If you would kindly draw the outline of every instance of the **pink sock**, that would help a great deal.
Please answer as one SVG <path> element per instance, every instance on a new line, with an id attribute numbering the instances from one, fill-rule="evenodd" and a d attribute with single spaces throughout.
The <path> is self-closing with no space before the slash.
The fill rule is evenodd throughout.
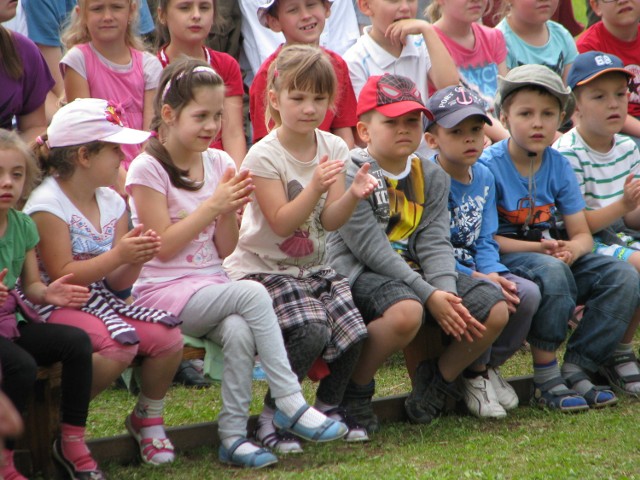
<path id="1" fill-rule="evenodd" d="M 84 439 L 85 431 L 85 427 L 76 426 L 63 423 L 61 425 L 61 447 L 62 453 L 65 459 L 74 464 L 75 470 L 79 472 L 82 471 L 91 471 L 99 469 L 94 459 L 93 459 Z"/>
<path id="2" fill-rule="evenodd" d="M 13 450 L 6 450 L 1 451 L 2 457 L 0 457 L 0 478 L 3 478 L 5 480 L 28 480 L 18 472 L 15 467 L 13 458 L 14 454 Z"/>

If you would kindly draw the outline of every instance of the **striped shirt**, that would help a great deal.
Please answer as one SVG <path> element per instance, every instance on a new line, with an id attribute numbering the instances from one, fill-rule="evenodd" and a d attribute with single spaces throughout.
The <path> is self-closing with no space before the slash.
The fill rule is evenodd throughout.
<path id="1" fill-rule="evenodd" d="M 567 158 L 575 173 L 588 210 L 595 210 L 609 205 L 622 197 L 625 180 L 629 174 L 633 172 L 636 178 L 640 178 L 640 151 L 634 141 L 624 135 L 614 135 L 614 144 L 608 152 L 604 153 L 593 150 L 578 133 L 577 129 L 573 128 L 557 140 L 553 146 Z"/>

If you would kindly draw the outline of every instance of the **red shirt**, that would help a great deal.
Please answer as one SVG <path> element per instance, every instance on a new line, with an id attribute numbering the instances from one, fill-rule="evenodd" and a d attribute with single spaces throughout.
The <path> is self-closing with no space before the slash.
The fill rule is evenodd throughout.
<path id="1" fill-rule="evenodd" d="M 323 48 L 322 50 L 329 56 L 336 74 L 338 89 L 335 99 L 335 109 L 328 109 L 324 120 L 318 128 L 325 131 L 329 131 L 341 128 L 353 127 L 357 124 L 356 109 L 357 103 L 346 62 L 337 53 Z M 268 132 L 265 122 L 265 110 L 266 106 L 265 99 L 267 84 L 267 76 L 270 65 L 275 59 L 283 46 L 282 44 L 272 55 L 265 60 L 256 74 L 250 89 L 250 114 L 253 131 L 253 144 L 264 137 Z M 273 127 L 273 121 L 270 126 Z"/>
<path id="2" fill-rule="evenodd" d="M 589 28 L 577 39 L 576 44 L 578 51 L 582 53 L 595 50 L 616 55 L 624 62 L 625 69 L 633 73 L 635 77 L 629 82 L 630 95 L 628 109 L 628 113 L 636 118 L 640 118 L 640 24 L 638 27 L 638 34 L 635 40 L 629 42 L 621 40 L 613 35 L 607 30 L 602 22 L 598 22 Z"/>
<path id="3" fill-rule="evenodd" d="M 238 62 L 231 56 L 225 53 L 216 51 L 204 46 L 202 46 L 205 55 L 205 59 L 224 81 L 225 87 L 225 96 L 229 97 L 234 96 L 242 96 L 244 92 L 242 77 Z M 166 45 L 159 50 L 157 55 L 164 69 L 170 62 L 166 52 Z M 222 128 L 217 136 L 209 147 L 224 150 L 221 137 Z"/>

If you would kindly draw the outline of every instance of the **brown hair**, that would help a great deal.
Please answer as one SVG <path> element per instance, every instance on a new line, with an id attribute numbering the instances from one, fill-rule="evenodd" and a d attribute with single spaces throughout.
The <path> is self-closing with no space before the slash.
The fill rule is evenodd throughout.
<path id="1" fill-rule="evenodd" d="M 26 166 L 24 186 L 18 206 L 20 208 L 40 179 L 40 170 L 33 154 L 27 145 L 19 136 L 16 132 L 0 129 L 0 152 L 4 150 L 13 150 L 18 152 L 24 156 Z"/>
<path id="2" fill-rule="evenodd" d="M 551 97 L 555 99 L 558 103 L 560 113 L 564 112 L 563 111 L 563 106 L 560 100 L 557 96 L 553 95 L 549 90 L 539 85 L 532 84 L 528 85 L 525 85 L 510 92 L 508 96 L 501 101 L 500 108 L 500 112 L 508 113 L 514 98 L 517 93 L 525 91 L 535 92 L 541 95 L 546 95 Z"/>
<path id="3" fill-rule="evenodd" d="M 54 175 L 61 179 L 69 179 L 73 174 L 77 164 L 78 155 L 80 148 L 85 148 L 88 155 L 94 155 L 100 152 L 107 144 L 101 141 L 93 141 L 85 144 L 50 148 L 47 143 L 48 137 L 46 133 L 39 137 L 32 145 L 32 149 L 43 175 L 46 176 Z"/>
<path id="4" fill-rule="evenodd" d="M 8 76 L 14 80 L 18 80 L 23 74 L 23 66 L 21 57 L 18 54 L 14 41 L 13 36 L 9 30 L 0 25 L 0 65 L 2 65 Z"/>
<path id="5" fill-rule="evenodd" d="M 156 49 L 159 49 L 171 42 L 170 33 L 166 24 L 160 21 L 161 12 L 166 16 L 171 1 L 179 1 L 177 0 L 157 0 L 158 17 L 156 23 Z M 214 25 L 219 21 L 217 13 L 217 0 L 211 0 L 213 5 L 213 23 Z M 226 22 L 226 20 L 221 18 L 222 22 Z"/>
<path id="6" fill-rule="evenodd" d="M 169 127 L 164 122 L 161 114 L 163 105 L 167 105 L 179 116 L 183 108 L 194 99 L 196 89 L 203 87 L 216 88 L 224 88 L 224 83 L 221 77 L 213 71 L 209 65 L 201 61 L 184 57 L 173 62 L 163 70 L 154 101 L 154 114 L 151 124 L 151 129 L 154 133 L 147 143 L 145 151 L 159 162 L 169 176 L 171 182 L 174 187 L 192 191 L 200 190 L 202 183 L 194 182 L 188 178 L 189 171 L 179 168 L 175 165 L 169 152 L 158 137 Z M 202 67 L 207 70 L 198 71 L 197 67 Z"/>
<path id="7" fill-rule="evenodd" d="M 85 17 L 87 6 L 90 0 L 78 0 L 77 4 L 77 8 L 74 8 L 66 26 L 63 31 L 61 37 L 62 42 L 67 49 L 71 49 L 75 45 L 91 42 L 91 37 L 86 24 Z M 136 34 L 139 21 L 139 13 L 137 7 L 133 12 L 125 34 L 125 44 L 130 47 L 139 50 L 144 50 L 145 46 L 143 40 Z M 131 12 L 133 0 L 128 0 Z"/>
<path id="8" fill-rule="evenodd" d="M 334 69 L 330 59 L 320 48 L 307 45 L 294 44 L 283 48 L 268 69 L 267 92 L 272 90 L 278 95 L 284 91 L 296 90 L 328 95 L 330 109 L 334 106 L 337 88 L 337 81 Z M 277 127 L 281 124 L 281 118 L 279 113 L 268 100 L 268 95 L 265 95 L 266 107 L 265 120 L 268 128 L 272 119 Z"/>

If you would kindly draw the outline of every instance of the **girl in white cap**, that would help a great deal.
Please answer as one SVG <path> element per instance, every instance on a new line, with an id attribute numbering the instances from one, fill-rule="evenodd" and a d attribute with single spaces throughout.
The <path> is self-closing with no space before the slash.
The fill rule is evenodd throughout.
<path id="1" fill-rule="evenodd" d="M 141 392 L 136 406 L 126 421 L 126 426 L 139 444 L 143 462 L 156 465 L 171 462 L 174 458 L 173 448 L 164 431 L 162 414 L 165 396 L 182 356 L 182 336 L 176 327 L 181 321 L 166 312 L 127 305 L 122 299 L 129 296 L 128 290 L 137 277 L 143 264 L 153 258 L 160 250 L 160 237 L 152 230 L 145 230 L 141 224 L 129 232 L 124 200 L 108 186 L 115 185 L 123 155 L 119 145 L 144 143 L 149 133 L 123 127 L 120 110 L 103 99 L 77 99 L 59 110 L 54 116 L 45 136 L 39 139 L 36 153 L 45 175 L 44 181 L 34 190 L 23 210 L 36 222 L 41 239 L 38 250 L 44 275 L 53 280 L 73 272 L 73 283 L 90 287 L 91 297 L 79 310 L 49 307 L 39 310 L 52 323 L 76 326 L 88 332 L 94 347 L 92 397 L 111 385 L 137 354 L 142 357 Z"/>

